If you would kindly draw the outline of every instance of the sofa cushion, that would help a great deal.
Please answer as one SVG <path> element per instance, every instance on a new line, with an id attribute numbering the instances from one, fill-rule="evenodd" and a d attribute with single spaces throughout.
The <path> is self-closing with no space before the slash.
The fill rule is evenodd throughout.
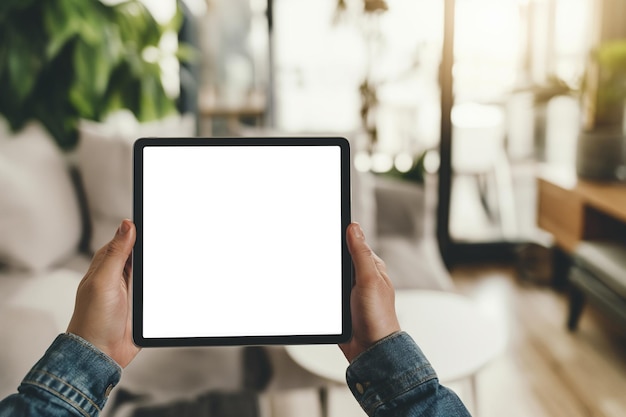
<path id="1" fill-rule="evenodd" d="M 76 251 L 81 237 L 82 227 L 79 207 L 74 187 L 63 155 L 46 131 L 38 124 L 33 123 L 29 125 L 11 139 L 0 141 L 0 213 L 0 262 L 15 268 L 39 271 L 60 263 L 69 258 Z"/>
<path id="2" fill-rule="evenodd" d="M 139 123 L 130 113 L 121 112 L 112 116 L 104 123 L 81 121 L 79 128 L 80 140 L 77 152 L 77 164 L 85 190 L 91 222 L 91 237 L 89 247 L 94 252 L 107 243 L 123 219 L 132 217 L 132 151 L 135 140 L 141 137 L 186 137 L 193 136 L 195 129 L 195 123 L 192 116 L 174 116 L 148 123 Z"/>

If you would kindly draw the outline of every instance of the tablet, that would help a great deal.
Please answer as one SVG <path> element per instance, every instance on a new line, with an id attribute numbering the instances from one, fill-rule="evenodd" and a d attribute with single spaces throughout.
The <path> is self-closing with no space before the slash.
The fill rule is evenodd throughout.
<path id="1" fill-rule="evenodd" d="M 134 144 L 134 219 L 138 233 L 133 256 L 133 339 L 141 347 L 169 346 L 342 343 L 351 338 L 350 300 L 352 265 L 346 244 L 346 230 L 350 222 L 349 142 L 343 138 L 142 138 Z"/>

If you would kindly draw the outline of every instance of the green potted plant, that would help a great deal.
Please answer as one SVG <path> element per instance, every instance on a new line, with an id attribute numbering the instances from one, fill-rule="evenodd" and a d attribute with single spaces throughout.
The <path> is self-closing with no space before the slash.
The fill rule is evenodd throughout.
<path id="1" fill-rule="evenodd" d="M 605 42 L 591 53 L 582 87 L 583 125 L 579 136 L 576 165 L 578 175 L 583 178 L 601 180 L 615 179 L 617 170 L 624 162 L 624 145 L 625 141 L 624 120 L 626 97 L 626 40 Z"/>
<path id="2" fill-rule="evenodd" d="M 176 30 L 181 21 L 178 14 L 169 25 L 160 25 L 138 0 L 127 0 L 114 5 L 105 4 L 98 0 L 1 0 L 0 9 L 0 112 L 13 130 L 18 130 L 31 120 L 39 121 L 64 150 L 73 148 L 78 140 L 77 127 L 80 119 L 100 121 L 115 110 L 130 109 L 139 121 L 155 120 L 176 112 L 175 99 L 167 94 L 162 84 L 159 47 L 162 36 L 168 30 Z"/>

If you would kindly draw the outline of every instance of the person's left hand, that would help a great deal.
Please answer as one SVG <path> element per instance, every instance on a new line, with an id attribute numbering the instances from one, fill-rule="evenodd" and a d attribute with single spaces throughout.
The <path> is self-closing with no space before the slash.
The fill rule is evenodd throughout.
<path id="1" fill-rule="evenodd" d="M 136 230 L 134 224 L 129 220 L 124 220 L 118 229 L 113 239 L 96 253 L 88 270 L 78 287 L 74 312 L 68 327 L 67 331 L 81 337 L 89 342 L 113 359 L 123 368 L 129 364 L 140 350 L 132 341 L 131 305 L 132 261 L 131 255 L 136 236 Z"/>

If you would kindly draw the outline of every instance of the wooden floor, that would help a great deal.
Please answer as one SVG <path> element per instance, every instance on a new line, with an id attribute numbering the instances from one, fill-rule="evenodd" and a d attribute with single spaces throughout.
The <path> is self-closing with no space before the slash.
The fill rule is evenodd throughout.
<path id="1" fill-rule="evenodd" d="M 618 329 L 590 307 L 584 311 L 578 331 L 569 333 L 564 326 L 567 310 L 567 296 L 548 287 L 520 282 L 512 268 L 505 266 L 464 266 L 453 269 L 452 275 L 459 291 L 478 301 L 481 308 L 494 317 L 503 320 L 508 330 L 509 343 L 505 352 L 478 374 L 478 408 L 474 414 L 481 417 L 545 417 L 626 417 L 626 329 Z M 458 392 L 464 400 L 469 397 L 462 392 Z"/>

